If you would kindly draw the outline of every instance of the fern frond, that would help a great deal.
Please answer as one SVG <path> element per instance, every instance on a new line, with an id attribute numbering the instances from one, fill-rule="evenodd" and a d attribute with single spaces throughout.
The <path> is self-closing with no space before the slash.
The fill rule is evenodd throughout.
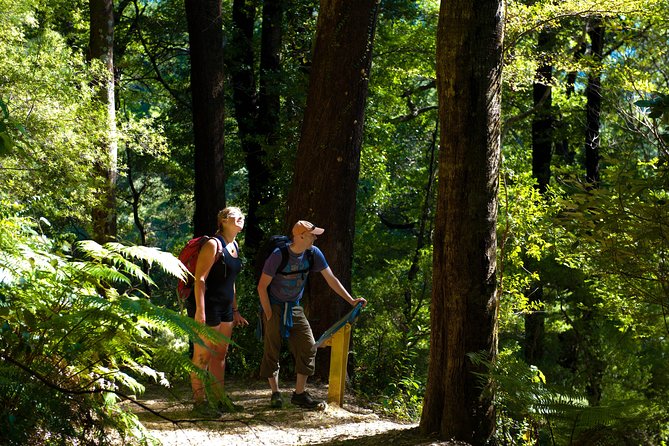
<path id="1" fill-rule="evenodd" d="M 161 366 L 169 367 L 168 371 L 184 375 L 194 367 L 185 353 L 188 338 L 196 342 L 230 340 L 214 330 L 171 310 L 154 305 L 139 286 L 142 282 L 154 285 L 145 268 L 157 265 L 169 274 L 185 276 L 183 265 L 172 255 L 153 248 L 125 246 L 117 243 L 101 245 L 91 241 L 78 242 L 74 247 L 74 257 L 54 251 L 48 239 L 35 233 L 23 234 L 12 244 L 13 250 L 0 250 L 0 356 L 0 420 L 17 417 L 10 433 L 15 444 L 31 444 L 41 433 L 48 431 L 56 444 L 82 443 L 91 433 L 104 441 L 112 431 L 124 438 L 140 426 L 132 414 L 124 410 L 110 392 L 131 392 L 136 394 L 143 391 L 142 378 L 149 378 L 163 385 L 169 385 L 167 374 Z M 0 439 L 7 433 L 0 425 Z M 5 225 L 0 218 L 0 233 Z"/>
<path id="2" fill-rule="evenodd" d="M 648 400 L 603 401 L 598 407 L 590 405 L 587 398 L 580 392 L 561 389 L 547 382 L 545 377 L 537 367 L 529 365 L 507 352 L 500 355 L 495 363 L 489 362 L 483 354 L 470 354 L 469 356 L 476 365 L 484 365 L 489 372 L 478 375 L 483 385 L 488 384 L 493 393 L 495 404 L 506 416 L 518 421 L 548 430 L 555 444 L 600 444 L 587 442 L 587 433 L 605 438 L 614 438 L 627 427 L 628 433 L 642 426 L 652 426 L 652 419 L 663 411 L 650 409 Z M 582 439 L 574 443 L 577 438 Z"/>
<path id="3" fill-rule="evenodd" d="M 154 247 L 138 246 L 125 246 L 118 243 L 109 243 L 104 246 L 109 247 L 111 251 L 118 252 L 126 258 L 145 262 L 151 267 L 155 264 L 164 272 L 178 278 L 186 278 L 187 269 L 175 256 L 168 252 L 161 251 L 160 249 Z"/>
<path id="4" fill-rule="evenodd" d="M 110 253 L 103 246 L 93 240 L 83 240 L 76 243 L 75 248 L 79 251 L 83 253 L 88 259 L 99 261 L 105 258 Z"/>
<path id="5" fill-rule="evenodd" d="M 120 284 L 131 285 L 131 280 L 124 274 L 115 269 L 102 264 L 83 262 L 72 262 L 72 267 L 79 271 L 81 274 L 80 279 L 91 281 L 98 284 L 101 282 L 106 282 L 112 284 Z"/>

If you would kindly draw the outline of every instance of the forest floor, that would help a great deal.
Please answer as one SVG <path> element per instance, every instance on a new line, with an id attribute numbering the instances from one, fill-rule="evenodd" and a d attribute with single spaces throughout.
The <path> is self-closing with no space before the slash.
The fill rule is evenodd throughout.
<path id="1" fill-rule="evenodd" d="M 258 380 L 241 382 L 231 379 L 226 385 L 227 391 L 234 402 L 243 406 L 243 411 L 224 415 L 215 420 L 198 419 L 191 413 L 192 403 L 188 386 L 180 386 L 169 390 L 159 387 L 149 387 L 139 401 L 151 410 L 134 406 L 133 410 L 147 430 L 165 446 L 212 445 L 240 446 L 253 445 L 320 445 L 365 446 L 390 445 L 394 446 L 465 445 L 461 443 L 439 441 L 419 434 L 417 425 L 387 418 L 379 415 L 352 396 L 346 394 L 343 407 L 331 404 L 321 411 L 308 411 L 290 404 L 291 390 L 283 390 L 284 404 L 283 409 L 272 409 L 269 404 L 270 393 L 266 383 Z M 325 400 L 327 396 L 327 386 L 309 384 L 308 389 L 313 396 Z"/>

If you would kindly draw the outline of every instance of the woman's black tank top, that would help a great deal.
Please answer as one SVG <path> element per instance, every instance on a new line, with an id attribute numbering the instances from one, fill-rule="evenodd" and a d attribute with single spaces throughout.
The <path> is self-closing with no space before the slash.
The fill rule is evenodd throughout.
<path id="1" fill-rule="evenodd" d="M 205 299 L 221 303 L 232 303 L 234 296 L 234 285 L 237 274 L 241 271 L 242 263 L 239 257 L 239 249 L 237 249 L 238 257 L 233 257 L 225 247 L 225 243 L 221 237 L 217 237 L 223 244 L 222 254 L 217 261 L 215 261 L 210 270 L 206 280 L 206 284 Z"/>

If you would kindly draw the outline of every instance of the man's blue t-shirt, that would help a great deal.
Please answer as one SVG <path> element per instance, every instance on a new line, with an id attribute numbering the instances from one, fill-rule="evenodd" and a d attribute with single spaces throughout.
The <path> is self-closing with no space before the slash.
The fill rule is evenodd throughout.
<path id="1" fill-rule="evenodd" d="M 285 302 L 294 302 L 301 299 L 308 273 L 286 274 L 280 274 L 276 273 L 282 257 L 280 249 L 276 248 L 266 260 L 262 272 L 274 278 L 268 288 L 271 299 L 276 301 Z M 305 270 L 308 265 L 306 251 L 300 254 L 295 254 L 288 248 L 289 259 L 284 271 L 285 272 Z M 327 261 L 319 248 L 313 245 L 313 263 L 309 269 L 310 272 L 320 272 L 328 267 Z"/>

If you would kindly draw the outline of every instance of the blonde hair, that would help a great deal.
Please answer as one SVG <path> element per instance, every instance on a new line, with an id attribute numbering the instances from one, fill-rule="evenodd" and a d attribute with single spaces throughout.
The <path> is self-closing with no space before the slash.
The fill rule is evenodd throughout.
<path id="1" fill-rule="evenodd" d="M 237 207 L 231 206 L 232 207 L 227 207 L 223 209 L 218 212 L 217 221 L 217 226 L 219 231 L 223 230 L 222 229 L 224 220 L 230 217 L 230 215 L 234 213 L 238 213 L 242 216 L 245 216 L 241 209 Z"/>

